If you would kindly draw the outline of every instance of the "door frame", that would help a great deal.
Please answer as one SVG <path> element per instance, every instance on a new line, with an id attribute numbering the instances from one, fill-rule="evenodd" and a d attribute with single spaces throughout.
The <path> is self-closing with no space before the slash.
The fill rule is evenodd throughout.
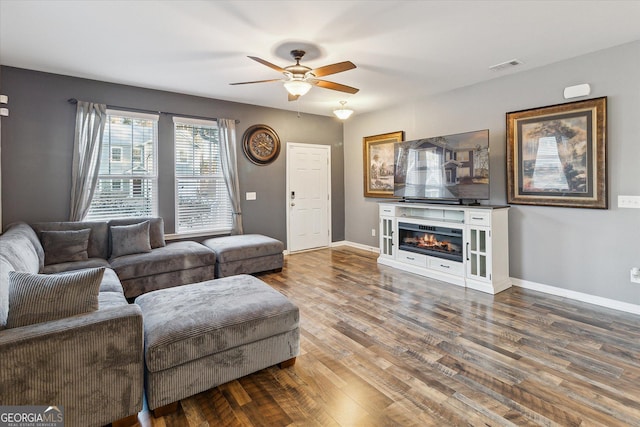
<path id="1" fill-rule="evenodd" d="M 285 193 L 286 213 L 287 253 L 291 253 L 290 210 L 290 205 L 291 201 L 290 196 L 290 172 L 292 165 L 293 156 L 291 154 L 291 149 L 296 147 L 303 148 L 317 148 L 326 150 L 327 154 L 327 188 L 328 194 L 327 213 L 328 243 L 327 247 L 330 247 L 332 243 L 332 186 L 331 155 L 331 146 L 329 145 L 288 142 L 286 144 L 286 175 L 285 179 L 286 183 L 286 195 Z M 295 252 L 303 252 L 303 250 Z"/>

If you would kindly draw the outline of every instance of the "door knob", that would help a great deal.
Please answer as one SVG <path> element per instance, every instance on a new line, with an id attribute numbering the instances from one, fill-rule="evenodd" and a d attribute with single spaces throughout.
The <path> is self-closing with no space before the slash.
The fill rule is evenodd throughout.
<path id="1" fill-rule="evenodd" d="M 291 205 L 293 208 L 295 205 L 295 203 L 292 202 Z"/>

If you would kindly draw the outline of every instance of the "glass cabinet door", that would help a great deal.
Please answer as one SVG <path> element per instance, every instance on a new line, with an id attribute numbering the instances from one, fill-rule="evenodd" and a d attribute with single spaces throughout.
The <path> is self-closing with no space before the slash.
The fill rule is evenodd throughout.
<path id="1" fill-rule="evenodd" d="M 469 240 L 467 243 L 467 257 L 468 265 L 467 270 L 470 277 L 487 279 L 488 280 L 491 278 L 489 268 L 488 249 L 489 230 L 480 228 L 469 228 Z"/>
<path id="2" fill-rule="evenodd" d="M 393 256 L 393 229 L 394 219 L 382 217 L 380 227 L 380 247 L 381 255 Z"/>

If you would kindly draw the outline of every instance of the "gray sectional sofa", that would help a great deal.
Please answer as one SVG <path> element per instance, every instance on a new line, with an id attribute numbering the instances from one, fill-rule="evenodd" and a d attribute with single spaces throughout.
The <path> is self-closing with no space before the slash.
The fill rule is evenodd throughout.
<path id="1" fill-rule="evenodd" d="M 231 236 L 206 245 L 191 241 L 165 243 L 163 219 L 159 218 L 132 218 L 118 220 L 89 222 L 48 222 L 29 224 L 22 222 L 10 225 L 0 237 L 0 405 L 47 405 L 64 407 L 66 426 L 100 426 L 135 415 L 142 409 L 143 383 L 145 374 L 143 312 L 138 304 L 131 304 L 134 298 L 144 294 L 156 299 L 153 291 L 196 283 L 186 291 L 214 282 L 218 252 L 222 258 L 234 254 L 232 274 L 282 268 L 282 242 L 262 236 Z M 283 332 L 293 340 L 272 351 L 273 358 L 267 359 L 259 351 L 254 358 L 257 365 L 244 361 L 241 369 L 224 363 L 214 370 L 218 376 L 206 385 L 212 386 L 223 380 L 243 375 L 265 366 L 296 357 L 298 347 L 297 322 Z M 208 311 L 218 297 L 212 296 L 202 309 Z M 193 387 L 185 386 L 171 393 L 193 392 Z M 277 293 L 256 279 L 256 286 Z M 182 303 L 177 309 L 193 314 Z M 262 338 L 258 342 L 272 343 L 272 337 Z M 250 305 L 257 303 L 250 298 L 244 302 Z M 171 367 L 171 372 L 179 372 L 180 367 Z M 191 337 L 195 332 L 188 330 L 184 334 Z M 168 322 L 175 322 L 174 318 L 164 318 Z M 154 310 L 147 307 L 147 316 Z"/>
<path id="2" fill-rule="evenodd" d="M 30 319 L 31 324 L 13 321 L 9 313 L 9 282 L 12 272 L 37 273 L 58 268 L 44 268 L 45 253 L 34 229 L 22 222 L 10 227 L 0 238 L 0 402 L 4 405 L 57 405 L 63 407 L 66 426 L 100 426 L 135 414 L 142 409 L 143 377 L 143 321 L 140 308 L 134 304 L 128 304 L 119 280 L 114 271 L 104 267 L 95 309 L 67 317 L 55 316 L 55 312 L 71 298 L 63 298 L 59 301 L 50 301 L 40 296 L 33 306 L 45 301 L 41 319 Z"/>
<path id="3" fill-rule="evenodd" d="M 66 426 L 100 426 L 135 414 L 142 409 L 144 365 L 143 348 L 143 321 L 140 308 L 126 300 L 153 290 L 214 279 L 215 253 L 201 244 L 194 242 L 177 242 L 165 244 L 163 219 L 159 218 L 137 218 L 98 222 L 51 222 L 30 224 L 20 223 L 12 224 L 0 237 L 0 403 L 4 405 L 58 405 L 64 407 Z M 46 288 L 63 273 L 67 276 L 97 269 L 104 270 L 96 284 L 98 300 L 79 311 L 66 311 L 69 304 L 83 305 L 87 297 L 75 295 L 41 295 L 32 289 L 22 295 L 9 295 L 9 280 L 17 280 L 15 272 L 29 273 L 29 279 L 41 278 L 40 288 Z M 28 301 L 27 321 L 10 315 L 19 311 L 16 307 L 9 311 L 9 299 Z M 38 305 L 43 307 L 42 312 L 36 314 Z"/>

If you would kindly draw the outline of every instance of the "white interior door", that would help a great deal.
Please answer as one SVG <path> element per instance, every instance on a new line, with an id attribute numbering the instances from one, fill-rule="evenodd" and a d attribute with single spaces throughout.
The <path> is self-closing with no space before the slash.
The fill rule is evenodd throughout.
<path id="1" fill-rule="evenodd" d="M 331 210 L 330 179 L 330 146 L 320 145 L 287 143 L 287 198 L 288 250 L 292 252 L 329 246 L 331 233 L 330 214 Z"/>

